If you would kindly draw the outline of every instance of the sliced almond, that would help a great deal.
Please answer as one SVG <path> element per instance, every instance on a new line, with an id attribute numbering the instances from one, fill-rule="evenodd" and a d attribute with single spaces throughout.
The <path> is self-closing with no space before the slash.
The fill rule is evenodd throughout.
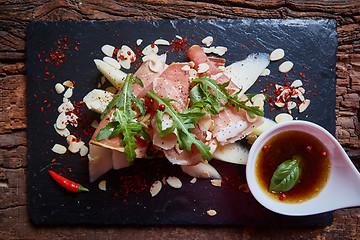
<path id="1" fill-rule="evenodd" d="M 70 135 L 70 131 L 65 127 L 64 129 L 58 129 L 56 126 L 56 124 L 54 124 L 54 127 L 56 131 L 60 136 L 65 137 L 69 136 Z"/>
<path id="2" fill-rule="evenodd" d="M 270 61 L 276 61 L 282 59 L 285 55 L 285 53 L 283 49 L 279 48 L 277 49 L 276 49 L 271 53 L 269 57 Z"/>
<path id="3" fill-rule="evenodd" d="M 184 39 L 180 36 L 178 35 L 177 35 L 174 37 L 180 40 Z"/>
<path id="4" fill-rule="evenodd" d="M 64 92 L 65 91 L 65 87 L 60 83 L 58 83 L 55 85 L 55 89 L 58 94 L 60 94 Z"/>
<path id="5" fill-rule="evenodd" d="M 287 102 L 287 109 L 290 110 L 296 107 L 296 103 L 292 101 L 288 101 L 290 102 Z"/>
<path id="6" fill-rule="evenodd" d="M 100 190 L 105 191 L 106 191 L 106 180 L 103 180 L 99 182 L 98 186 Z"/>
<path id="7" fill-rule="evenodd" d="M 189 71 L 191 69 L 189 65 L 186 65 L 182 67 L 181 70 L 185 71 Z"/>
<path id="8" fill-rule="evenodd" d="M 155 181 L 152 185 L 150 189 L 150 193 L 152 197 L 156 196 L 160 191 L 162 187 L 162 185 L 161 181 L 157 180 L 158 181 Z"/>
<path id="9" fill-rule="evenodd" d="M 223 180 L 217 179 L 214 179 L 210 180 L 212 185 L 217 187 L 221 187 L 222 181 Z"/>
<path id="10" fill-rule="evenodd" d="M 290 61 L 286 61 L 282 63 L 279 67 L 279 72 L 284 73 L 285 73 L 289 72 L 292 68 L 294 64 Z"/>
<path id="11" fill-rule="evenodd" d="M 162 45 L 169 46 L 170 45 L 169 41 L 162 39 L 158 39 L 156 40 L 155 40 L 154 44 L 158 45 Z"/>
<path id="12" fill-rule="evenodd" d="M 210 131 L 206 131 L 206 139 L 204 140 L 208 141 L 211 140 L 212 137 L 212 133 Z"/>
<path id="13" fill-rule="evenodd" d="M 211 216 L 215 216 L 217 213 L 215 210 L 211 209 L 207 211 L 207 215 Z"/>
<path id="14" fill-rule="evenodd" d="M 189 65 L 191 68 L 194 68 L 195 64 L 192 60 L 191 62 L 190 60 Z"/>
<path id="15" fill-rule="evenodd" d="M 211 115 L 207 113 L 205 115 L 200 117 L 197 122 L 200 129 L 200 130 L 204 132 L 209 130 L 211 125 Z"/>
<path id="16" fill-rule="evenodd" d="M 153 53 L 157 54 L 159 50 L 157 46 L 153 44 L 151 44 L 147 46 L 142 50 L 142 54 L 145 55 L 151 55 L 149 54 Z"/>
<path id="17" fill-rule="evenodd" d="M 209 153 L 210 152 L 212 154 L 215 152 L 218 146 L 218 142 L 214 139 L 213 138 L 210 142 L 209 141 L 207 145 L 210 147 Z M 210 132 L 209 132 L 210 134 L 212 133 Z"/>
<path id="18" fill-rule="evenodd" d="M 227 51 L 228 49 L 226 47 L 218 46 L 214 49 L 216 50 L 213 50 L 213 53 L 218 55 L 219 56 L 220 56 L 224 55 Z"/>
<path id="19" fill-rule="evenodd" d="M 62 84 L 65 86 L 71 88 L 75 87 L 74 86 L 73 82 L 69 80 L 67 80 Z"/>
<path id="20" fill-rule="evenodd" d="M 196 70 L 194 69 L 190 69 L 189 72 L 189 80 L 194 80 L 192 79 L 198 78 L 198 74 Z"/>
<path id="21" fill-rule="evenodd" d="M 109 57 L 112 57 L 115 49 L 116 48 L 110 45 L 103 45 L 101 49 L 104 54 Z"/>
<path id="22" fill-rule="evenodd" d="M 180 179 L 176 177 L 172 176 L 169 176 L 166 180 L 166 181 L 169 185 L 170 186 L 174 188 L 180 188 L 182 187 L 182 183 Z"/>
<path id="23" fill-rule="evenodd" d="M 65 91 L 64 96 L 66 98 L 70 98 L 73 94 L 73 88 L 69 88 Z"/>
<path id="24" fill-rule="evenodd" d="M 52 149 L 52 151 L 59 154 L 63 154 L 66 153 L 67 150 L 65 146 L 64 148 L 64 146 L 59 144 L 55 144 Z"/>
<path id="25" fill-rule="evenodd" d="M 266 68 L 260 75 L 261 76 L 269 76 L 271 72 L 270 70 Z"/>
<path id="26" fill-rule="evenodd" d="M 306 110 L 310 103 L 310 101 L 311 100 L 307 99 L 299 105 L 299 113 L 301 113 Z"/>
<path id="27" fill-rule="evenodd" d="M 97 120 L 93 120 L 91 124 L 91 128 L 92 127 L 96 129 L 97 128 L 99 123 L 98 122 Z"/>
<path id="28" fill-rule="evenodd" d="M 302 81 L 300 80 L 296 80 L 292 82 L 294 83 L 291 84 L 291 87 L 293 87 L 297 88 L 303 85 Z"/>
<path id="29" fill-rule="evenodd" d="M 301 87 L 297 88 L 297 90 L 298 91 L 302 94 L 305 94 L 305 89 Z"/>
<path id="30" fill-rule="evenodd" d="M 80 156 L 84 156 L 87 155 L 89 150 L 87 146 L 83 145 L 80 147 Z"/>
<path id="31" fill-rule="evenodd" d="M 248 143 L 252 145 L 255 141 L 257 138 L 258 137 L 254 134 L 251 134 L 247 136 L 246 139 Z"/>
<path id="32" fill-rule="evenodd" d="M 82 141 L 78 141 L 80 142 L 71 142 L 68 148 L 69 151 L 73 153 L 75 153 L 79 152 L 81 147 L 84 146 L 85 143 Z"/>
<path id="33" fill-rule="evenodd" d="M 110 92 L 114 94 L 118 93 L 117 92 L 117 89 L 114 87 L 107 87 L 105 90 L 105 91 Z"/>
<path id="34" fill-rule="evenodd" d="M 68 98 L 64 97 L 63 98 L 63 102 L 65 103 L 70 101 Z"/>
<path id="35" fill-rule="evenodd" d="M 204 73 L 209 70 L 209 65 L 206 63 L 202 63 L 198 65 L 198 69 L 197 72 L 200 73 Z"/>
<path id="36" fill-rule="evenodd" d="M 56 125 L 57 129 L 61 129 L 59 130 L 65 129 L 68 123 L 67 119 L 67 115 L 64 113 L 66 112 L 62 112 L 62 113 L 58 115 L 56 122 Z"/>
<path id="37" fill-rule="evenodd" d="M 77 127 L 78 125 L 78 120 L 77 122 L 78 116 L 76 115 L 72 112 L 71 111 L 70 115 L 66 115 L 66 118 L 67 120 L 72 126 Z"/>
<path id="38" fill-rule="evenodd" d="M 202 42 L 205 46 L 206 44 L 206 47 L 212 46 L 211 45 L 213 42 L 213 37 L 212 36 L 208 36 L 206 37 L 202 40 Z"/>
<path id="39" fill-rule="evenodd" d="M 74 135 L 70 135 L 68 136 L 67 136 L 66 140 L 69 145 L 73 142 L 76 142 L 77 140 L 77 139 Z"/>
<path id="40" fill-rule="evenodd" d="M 74 110 L 74 108 L 73 104 L 69 101 L 67 102 L 65 102 L 61 104 L 58 108 L 58 112 L 60 113 L 65 112 L 69 112 Z"/>
<path id="41" fill-rule="evenodd" d="M 278 114 L 275 118 L 275 122 L 278 123 L 289 121 L 293 120 L 293 117 L 289 114 L 285 113 L 282 113 Z"/>
<path id="42" fill-rule="evenodd" d="M 116 69 L 121 69 L 121 66 L 119 62 L 113 58 L 111 57 L 107 57 L 107 56 L 103 58 L 103 61 L 114 67 Z"/>
<path id="43" fill-rule="evenodd" d="M 277 107 L 281 108 L 285 106 L 285 103 L 280 101 L 276 101 L 275 104 Z"/>
<path id="44" fill-rule="evenodd" d="M 197 178 L 195 177 L 191 179 L 190 182 L 190 183 L 194 184 L 197 180 Z"/>
<path id="45" fill-rule="evenodd" d="M 226 70 L 225 66 L 219 66 L 218 69 L 222 72 L 224 72 Z"/>
<path id="46" fill-rule="evenodd" d="M 139 46 L 140 46 L 143 41 L 143 39 L 137 39 L 136 41 L 136 45 Z"/>

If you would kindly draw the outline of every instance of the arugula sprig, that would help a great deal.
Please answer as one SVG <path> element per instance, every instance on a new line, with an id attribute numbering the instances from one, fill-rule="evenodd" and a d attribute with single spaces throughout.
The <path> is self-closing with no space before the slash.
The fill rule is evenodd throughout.
<path id="1" fill-rule="evenodd" d="M 109 122 L 106 126 L 102 128 L 94 140 L 99 141 L 107 138 L 111 139 L 121 134 L 120 146 L 125 146 L 124 151 L 127 155 L 127 159 L 129 163 L 133 162 L 136 157 L 136 153 L 135 151 L 137 147 L 136 142 L 137 141 L 135 137 L 137 135 L 141 136 L 148 141 L 150 141 L 150 137 L 143 126 L 138 122 L 133 119 L 137 116 L 132 107 L 133 102 L 139 109 L 142 114 L 146 112 L 144 103 L 139 99 L 135 97 L 132 93 L 132 84 L 134 81 L 142 85 L 141 79 L 137 78 L 134 79 L 132 74 L 128 74 L 125 81 L 124 85 L 120 94 L 114 96 L 113 100 L 107 107 L 103 113 L 101 119 L 115 106 L 116 108 L 113 114 L 113 121 Z"/>
<path id="2" fill-rule="evenodd" d="M 248 99 L 243 101 L 238 100 L 238 96 L 241 90 L 231 95 L 226 91 L 226 87 L 229 85 L 230 81 L 226 82 L 222 84 L 218 84 L 216 80 L 211 79 L 206 76 L 205 77 L 193 79 L 193 82 L 202 84 L 197 84 L 190 92 L 190 105 L 196 107 L 202 108 L 210 114 L 214 116 L 224 109 L 228 108 L 231 104 L 234 106 L 236 111 L 239 111 L 239 108 L 246 110 L 251 117 L 255 117 L 255 115 L 264 116 L 264 112 L 257 106 L 249 106 L 245 104 L 250 100 L 249 96 Z M 226 103 L 222 105 L 221 100 Z M 213 93 L 209 90 L 212 89 Z"/>
<path id="3" fill-rule="evenodd" d="M 132 103 L 133 103 L 137 106 L 143 116 L 146 113 L 145 106 L 141 100 L 133 95 L 132 92 L 132 86 L 133 82 L 137 82 L 143 88 L 143 84 L 140 78 L 137 77 L 133 78 L 133 74 L 128 74 L 125 79 L 125 81 L 122 89 L 120 94 L 114 95 L 113 96 L 113 101 L 108 104 L 104 111 L 101 115 L 101 119 L 103 119 L 111 109 L 115 106 L 121 110 L 122 110 L 132 115 L 134 113 L 132 109 L 131 108 Z"/>
<path id="4" fill-rule="evenodd" d="M 150 89 L 146 96 L 152 98 L 157 101 L 160 105 L 164 103 L 165 107 L 164 111 L 157 110 L 156 121 L 158 127 L 160 131 L 159 137 L 163 137 L 173 132 L 176 134 L 180 150 L 185 148 L 189 153 L 193 144 L 194 144 L 201 154 L 204 160 L 211 160 L 213 156 L 210 152 L 210 147 L 208 146 L 200 140 L 196 139 L 196 135 L 191 132 L 195 127 L 196 123 L 199 118 L 205 114 L 204 112 L 201 112 L 201 109 L 195 108 L 189 108 L 183 111 L 182 113 L 178 112 L 172 107 L 171 102 L 173 100 L 166 98 L 160 98 L 157 93 Z M 169 114 L 175 124 L 165 129 L 162 129 L 162 117 L 164 113 Z"/>

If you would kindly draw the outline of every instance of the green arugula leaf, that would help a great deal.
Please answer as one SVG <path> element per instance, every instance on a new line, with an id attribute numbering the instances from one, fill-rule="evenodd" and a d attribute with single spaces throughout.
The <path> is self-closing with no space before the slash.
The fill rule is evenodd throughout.
<path id="1" fill-rule="evenodd" d="M 274 192 L 284 192 L 288 191 L 294 187 L 300 176 L 300 173 L 299 160 L 296 159 L 300 157 L 295 156 L 292 160 L 288 160 L 281 163 L 275 171 L 271 179 L 270 185 L 269 187 L 269 191 Z"/>
<path id="2" fill-rule="evenodd" d="M 143 84 L 139 78 L 134 79 L 132 74 L 128 74 L 125 80 L 122 90 L 119 94 L 115 95 L 113 101 L 107 106 L 105 110 L 101 116 L 101 118 L 105 117 L 110 110 L 114 107 L 116 108 L 113 114 L 114 120 L 108 123 L 105 127 L 101 128 L 99 133 L 94 140 L 99 141 L 107 138 L 111 139 L 122 134 L 120 141 L 120 146 L 125 146 L 124 151 L 127 155 L 127 159 L 129 163 L 133 162 L 136 157 L 136 140 L 135 136 L 138 135 L 142 136 L 145 140 L 150 141 L 150 137 L 146 130 L 140 123 L 133 120 L 136 115 L 135 111 L 132 108 L 132 104 L 135 104 L 143 115 L 146 113 L 145 106 L 143 102 L 132 94 L 132 86 L 133 82 L 136 82 L 143 86 Z"/>
<path id="3" fill-rule="evenodd" d="M 194 144 L 202 155 L 203 159 L 208 160 L 212 159 L 212 155 L 210 152 L 210 147 L 201 141 L 196 139 L 196 135 L 191 132 L 195 127 L 197 120 L 202 116 L 206 114 L 199 109 L 192 108 L 184 110 L 184 112 L 180 113 L 174 110 L 171 104 L 173 100 L 166 98 L 160 98 L 154 91 L 150 90 L 146 96 L 152 98 L 157 101 L 159 105 L 164 104 L 165 106 L 164 112 L 159 110 L 158 109 L 156 118 L 158 129 L 159 127 L 161 137 L 165 136 L 171 132 L 175 132 L 180 150 L 185 148 L 189 153 L 191 150 L 191 146 Z M 165 112 L 173 119 L 174 123 L 171 127 L 162 130 L 162 117 Z"/>
<path id="4" fill-rule="evenodd" d="M 122 89 L 120 94 L 114 95 L 113 96 L 113 101 L 108 104 L 104 111 L 101 115 L 101 119 L 103 119 L 112 108 L 116 106 L 119 109 L 126 112 L 132 117 L 133 117 L 137 114 L 131 109 L 133 102 L 140 111 L 143 116 L 146 112 L 144 103 L 143 102 L 132 94 L 132 85 L 135 81 L 136 82 L 143 86 L 143 84 L 141 80 L 137 77 L 133 78 L 133 74 L 128 74 L 125 79 L 125 81 Z"/>
<path id="5" fill-rule="evenodd" d="M 216 80 L 211 79 L 206 76 L 205 77 L 193 79 L 193 82 L 202 83 L 201 86 L 194 90 L 193 94 L 190 94 L 190 99 L 193 102 L 191 106 L 198 107 L 202 107 L 206 111 L 212 115 L 218 114 L 222 110 L 229 107 L 230 105 L 234 106 L 236 111 L 239 111 L 239 108 L 246 110 L 251 117 L 255 117 L 255 115 L 264 116 L 264 112 L 257 106 L 247 106 L 246 103 L 251 100 L 249 99 L 242 101 L 238 100 L 238 96 L 241 90 L 231 95 L 227 92 L 226 87 L 229 85 L 230 81 L 222 84 L 218 84 Z M 227 104 L 225 106 L 221 106 L 221 100 Z M 212 92 L 208 89 L 212 89 L 213 93 Z"/>

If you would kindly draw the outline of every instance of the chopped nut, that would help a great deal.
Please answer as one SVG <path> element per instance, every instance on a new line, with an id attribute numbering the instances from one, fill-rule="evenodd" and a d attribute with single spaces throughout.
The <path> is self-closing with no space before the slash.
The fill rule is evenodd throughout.
<path id="1" fill-rule="evenodd" d="M 142 54 L 146 56 L 147 55 L 151 55 L 149 54 L 153 53 L 157 54 L 159 50 L 157 46 L 155 45 L 149 44 L 151 45 L 146 46 L 142 51 Z"/>
<path id="2" fill-rule="evenodd" d="M 87 146 L 84 145 L 80 147 L 80 156 L 84 156 L 88 154 L 88 150 L 89 150 Z"/>
<path id="3" fill-rule="evenodd" d="M 279 66 L 279 70 L 281 73 L 285 73 L 291 70 L 294 64 L 290 61 L 286 61 L 284 62 Z"/>
<path id="4" fill-rule="evenodd" d="M 296 88 L 302 86 L 303 84 L 301 80 L 295 80 L 291 85 L 291 87 L 295 87 Z"/>
<path id="5" fill-rule="evenodd" d="M 293 120 L 293 117 L 289 114 L 285 113 L 282 113 L 278 114 L 275 118 L 275 122 L 278 123 L 282 122 L 289 121 Z"/>
<path id="6" fill-rule="evenodd" d="M 65 91 L 64 96 L 66 98 L 70 98 L 73 94 L 73 88 L 69 88 Z"/>
<path id="7" fill-rule="evenodd" d="M 98 186 L 100 190 L 105 191 L 106 191 L 106 180 L 103 180 L 99 182 Z"/>
<path id="8" fill-rule="evenodd" d="M 55 85 L 55 89 L 58 94 L 60 94 L 64 92 L 65 91 L 65 87 L 60 83 L 58 83 Z"/>
<path id="9" fill-rule="evenodd" d="M 285 55 L 285 53 L 283 49 L 279 48 L 277 49 L 276 49 L 271 53 L 269 57 L 270 61 L 276 61 L 282 59 Z"/>
<path id="10" fill-rule="evenodd" d="M 59 154 L 63 154 L 66 153 L 67 150 L 65 146 L 64 148 L 64 146 L 59 144 L 55 144 L 52 149 L 52 151 Z"/>
<path id="11" fill-rule="evenodd" d="M 117 92 L 117 89 L 114 87 L 109 87 L 105 89 L 105 91 L 110 92 L 114 94 L 118 93 Z"/>
<path id="12" fill-rule="evenodd" d="M 92 127 L 96 129 L 97 128 L 99 123 L 98 122 L 97 120 L 93 120 L 91 124 L 91 128 Z"/>
<path id="13" fill-rule="evenodd" d="M 76 142 L 70 142 L 70 144 L 68 148 L 69 151 L 73 153 L 75 153 L 79 152 L 82 147 L 82 145 L 83 147 L 85 143 L 82 141 L 78 141 L 80 142 L 74 141 Z"/>
<path id="14" fill-rule="evenodd" d="M 301 113 L 306 110 L 306 109 L 309 105 L 310 104 L 310 100 L 308 99 L 307 99 L 299 105 L 299 113 Z"/>
<path id="15" fill-rule="evenodd" d="M 166 180 L 166 181 L 169 185 L 170 186 L 174 188 L 180 188 L 182 187 L 182 183 L 180 179 L 176 177 L 172 176 L 169 176 Z"/>
<path id="16" fill-rule="evenodd" d="M 191 179 L 190 182 L 190 183 L 194 184 L 197 180 L 197 178 L 195 177 Z"/>
<path id="17" fill-rule="evenodd" d="M 200 73 L 204 73 L 209 70 L 209 65 L 206 63 L 202 63 L 198 65 L 198 71 L 196 72 Z"/>
<path id="18" fill-rule="evenodd" d="M 162 185 L 161 181 L 157 181 L 159 180 L 155 181 L 152 185 L 150 189 L 150 193 L 152 197 L 156 196 L 160 191 L 162 187 Z"/>
<path id="19" fill-rule="evenodd" d="M 215 210 L 211 209 L 207 211 L 207 215 L 211 216 L 215 216 L 217 213 Z"/>
<path id="20" fill-rule="evenodd" d="M 218 46 L 214 49 L 216 50 L 213 50 L 213 53 L 219 55 L 217 56 L 221 56 L 224 55 L 227 51 L 228 49 L 225 47 Z"/>
<path id="21" fill-rule="evenodd" d="M 109 57 L 107 57 L 107 56 L 103 58 L 103 61 L 107 63 L 116 69 L 121 69 L 121 66 L 119 62 L 113 58 Z"/>
<path id="22" fill-rule="evenodd" d="M 69 81 L 71 80 L 67 80 L 62 84 L 65 86 L 71 88 L 75 87 L 74 86 L 73 82 Z"/>
<path id="23" fill-rule="evenodd" d="M 56 126 L 56 124 L 54 124 L 54 127 L 56 131 L 60 136 L 65 137 L 69 136 L 70 135 L 70 131 L 66 128 L 62 129 L 58 129 Z"/>
<path id="24" fill-rule="evenodd" d="M 61 130 L 66 128 L 67 124 L 68 124 L 67 120 L 67 116 L 65 112 L 62 112 L 57 118 L 56 125 L 57 129 Z"/>
<path id="25" fill-rule="evenodd" d="M 213 37 L 212 36 L 208 36 L 202 40 L 202 43 L 208 47 L 213 43 Z"/>
<path id="26" fill-rule="evenodd" d="M 110 45 L 103 45 L 101 49 L 104 54 L 109 57 L 112 57 L 115 49 L 116 48 Z"/>
<path id="27" fill-rule="evenodd" d="M 73 104 L 69 101 L 67 102 L 65 102 L 61 104 L 58 108 L 58 112 L 60 113 L 65 112 L 69 112 L 74 110 L 74 108 Z"/>
<path id="28" fill-rule="evenodd" d="M 221 180 L 217 179 L 212 179 L 211 182 L 212 185 L 215 186 L 220 187 L 222 182 Z"/>
<path id="29" fill-rule="evenodd" d="M 262 76 L 269 76 L 271 72 L 270 71 L 270 70 L 266 68 L 267 69 L 263 69 L 265 70 L 259 75 Z"/>
<path id="30" fill-rule="evenodd" d="M 170 45 L 169 41 L 162 39 L 158 39 L 156 40 L 155 40 L 154 44 L 158 45 L 162 45 L 169 46 Z"/>
<path id="31" fill-rule="evenodd" d="M 136 44 L 138 46 L 140 46 L 143 41 L 142 39 L 137 39 Z"/>

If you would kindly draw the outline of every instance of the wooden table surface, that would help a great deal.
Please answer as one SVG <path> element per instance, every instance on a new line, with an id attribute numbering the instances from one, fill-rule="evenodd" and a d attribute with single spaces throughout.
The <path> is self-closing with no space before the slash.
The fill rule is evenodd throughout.
<path id="1" fill-rule="evenodd" d="M 250 1 L 238 0 L 209 1 L 159 0 L 118 1 L 110 0 L 62 0 L 44 1 L 0 0 L 0 7 L 0 173 L 0 239 L 160 239 L 360 239 L 360 207 L 335 211 L 333 224 L 327 227 L 319 228 L 312 227 L 300 228 L 254 227 L 169 226 L 149 227 L 124 227 L 112 226 L 108 227 L 84 226 L 35 226 L 30 222 L 27 210 L 27 151 L 26 78 L 25 51 L 26 27 L 29 22 L 50 20 L 54 21 L 73 20 L 132 20 L 147 19 L 238 18 L 328 18 L 337 20 L 339 46 L 337 56 L 336 121 L 336 138 L 349 153 L 356 166 L 360 165 L 359 157 L 360 143 L 359 103 L 360 95 L 360 1 L 330 0 L 309 1 L 303 0 L 254 0 Z"/>

